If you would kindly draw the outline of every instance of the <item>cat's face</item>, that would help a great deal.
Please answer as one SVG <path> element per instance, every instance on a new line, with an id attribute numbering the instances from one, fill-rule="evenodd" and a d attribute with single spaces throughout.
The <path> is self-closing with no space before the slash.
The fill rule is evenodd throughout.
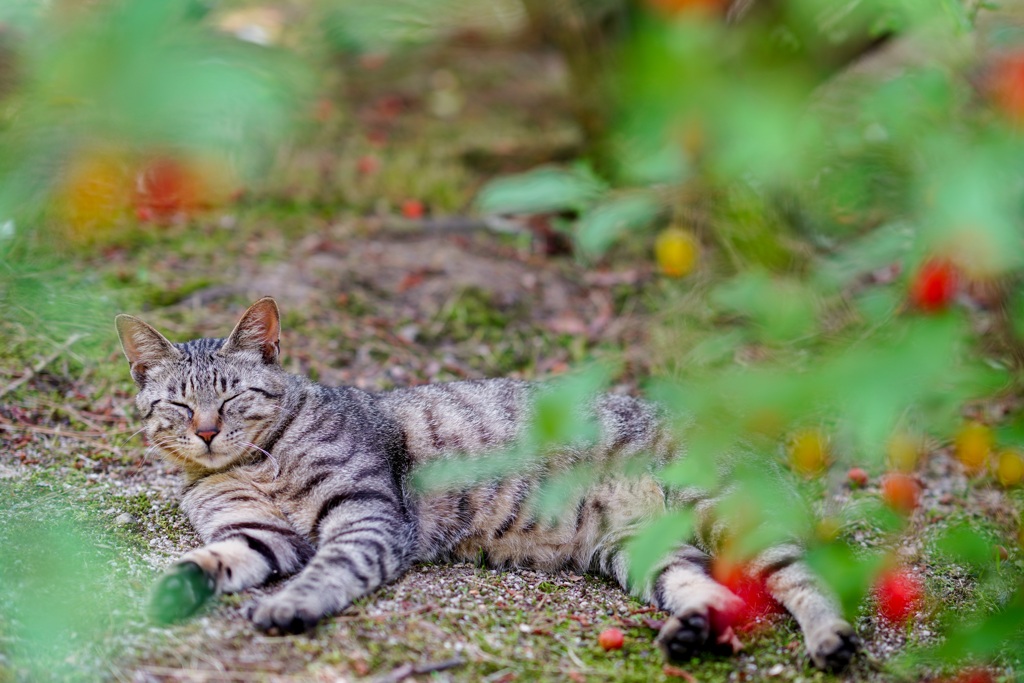
<path id="1" fill-rule="evenodd" d="M 279 315 L 273 299 L 265 298 L 250 307 L 228 339 L 201 339 L 181 344 L 172 344 L 152 327 L 134 317 L 123 315 L 117 317 L 118 334 L 139 390 L 136 402 L 144 421 L 143 427 L 148 438 L 165 456 L 188 470 L 221 470 L 259 455 L 259 445 L 276 423 L 284 397 L 288 376 L 278 365 Z"/>

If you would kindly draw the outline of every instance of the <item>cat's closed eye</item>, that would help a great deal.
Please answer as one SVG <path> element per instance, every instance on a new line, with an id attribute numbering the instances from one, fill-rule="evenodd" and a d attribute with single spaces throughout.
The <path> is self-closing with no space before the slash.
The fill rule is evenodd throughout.
<path id="1" fill-rule="evenodd" d="M 167 401 L 167 403 L 174 406 L 180 410 L 184 412 L 187 419 L 192 419 L 194 415 L 193 409 L 189 406 L 183 403 L 172 401 Z"/>

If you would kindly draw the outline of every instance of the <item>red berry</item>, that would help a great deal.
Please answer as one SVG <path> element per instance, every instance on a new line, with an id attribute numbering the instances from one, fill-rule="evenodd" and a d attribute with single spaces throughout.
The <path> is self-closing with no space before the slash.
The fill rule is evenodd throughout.
<path id="1" fill-rule="evenodd" d="M 379 169 L 380 163 L 376 157 L 372 155 L 364 155 L 359 158 L 356 165 L 357 171 L 362 175 L 370 175 L 374 173 Z"/>
<path id="2" fill-rule="evenodd" d="M 646 4 L 655 10 L 669 16 L 674 16 L 690 12 L 712 14 L 722 12 L 728 3 L 724 0 L 647 0 Z"/>
<path id="3" fill-rule="evenodd" d="M 993 65 L 990 72 L 989 84 L 990 96 L 997 107 L 1012 121 L 1016 123 L 1024 122 L 1024 52 L 1017 51 L 1004 56 Z"/>
<path id="4" fill-rule="evenodd" d="M 931 259 L 922 264 L 911 283 L 910 298 L 913 304 L 922 311 L 929 312 L 936 312 L 944 310 L 951 302 L 956 292 L 959 278 L 957 269 L 950 261 L 942 259 Z"/>
<path id="5" fill-rule="evenodd" d="M 401 212 L 404 217 L 411 219 L 418 219 L 423 217 L 425 210 L 423 203 L 418 200 L 405 200 L 401 206 Z"/>
<path id="6" fill-rule="evenodd" d="M 877 612 L 881 618 L 891 623 L 905 623 L 920 606 L 924 593 L 923 586 L 919 578 L 905 569 L 897 569 L 884 572 L 878 579 L 875 585 L 875 595 L 877 602 Z"/>
<path id="7" fill-rule="evenodd" d="M 889 507 L 903 514 L 910 514 L 918 507 L 920 500 L 920 486 L 912 476 L 902 473 L 894 472 L 886 475 L 882 481 L 882 498 Z"/>
<path id="8" fill-rule="evenodd" d="M 202 183 L 191 168 L 172 158 L 162 157 L 151 160 L 141 171 L 137 179 L 136 198 L 136 205 L 139 217 L 167 218 L 193 209 L 201 203 Z"/>
<path id="9" fill-rule="evenodd" d="M 768 591 L 763 578 L 748 572 L 742 565 L 717 557 L 711 568 L 712 577 L 727 588 L 744 602 L 744 606 L 738 613 L 719 615 L 727 626 L 743 626 L 758 618 L 776 612 L 777 604 Z"/>
<path id="10" fill-rule="evenodd" d="M 852 488 L 861 488 L 867 485 L 869 478 L 867 472 L 861 468 L 855 467 L 848 470 L 848 479 Z"/>
<path id="11" fill-rule="evenodd" d="M 955 678 L 950 679 L 949 683 L 994 683 L 995 679 L 992 673 L 986 669 L 980 668 L 970 668 L 964 670 L 957 674 Z"/>
<path id="12" fill-rule="evenodd" d="M 599 645 L 606 651 L 613 650 L 617 650 L 623 647 L 625 638 L 623 632 L 616 628 L 608 628 L 601 632 L 598 638 Z"/>

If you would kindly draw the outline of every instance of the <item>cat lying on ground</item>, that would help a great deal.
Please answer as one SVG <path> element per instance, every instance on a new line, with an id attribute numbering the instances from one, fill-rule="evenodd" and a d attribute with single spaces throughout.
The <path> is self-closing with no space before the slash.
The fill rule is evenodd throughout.
<path id="1" fill-rule="evenodd" d="M 476 561 L 482 555 L 494 566 L 585 570 L 611 577 L 625 589 L 671 615 L 655 640 L 671 661 L 682 661 L 721 642 L 729 634 L 729 615 L 739 612 L 743 601 L 709 576 L 709 554 L 727 531 L 714 516 L 716 496 L 709 492 L 670 489 L 650 472 L 682 454 L 649 405 L 630 397 L 602 395 L 589 407 L 601 430 L 594 447 L 556 449 L 517 472 L 441 493 L 420 492 L 409 484 L 411 468 L 445 457 L 485 455 L 514 445 L 529 424 L 537 385 L 504 379 L 433 384 L 375 394 L 348 387 L 327 387 L 285 372 L 278 362 L 280 319 L 274 299 L 264 298 L 251 305 L 227 339 L 200 339 L 175 345 L 141 320 L 124 314 L 116 318 L 117 331 L 139 390 L 136 400 L 148 439 L 185 474 L 181 506 L 206 545 L 184 555 L 169 570 L 154 592 L 154 611 L 164 621 L 187 617 L 212 595 L 240 591 L 282 577 L 290 577 L 277 592 L 257 602 L 250 616 L 256 627 L 271 632 L 300 632 L 402 574 L 415 562 L 449 559 Z M 818 668 L 844 669 L 857 649 L 857 636 L 803 562 L 799 545 L 787 544 L 766 549 L 750 561 L 748 570 L 761 576 L 772 596 L 793 614 L 804 633 L 810 658 Z M 625 545 L 652 517 L 687 505 L 695 509 L 698 535 L 666 556 L 646 583 L 631 585 Z M 614 473 L 616 463 L 647 454 L 651 468 L 638 475 L 610 474 L 595 481 L 556 520 L 535 516 L 528 500 L 546 479 L 584 460 Z"/>

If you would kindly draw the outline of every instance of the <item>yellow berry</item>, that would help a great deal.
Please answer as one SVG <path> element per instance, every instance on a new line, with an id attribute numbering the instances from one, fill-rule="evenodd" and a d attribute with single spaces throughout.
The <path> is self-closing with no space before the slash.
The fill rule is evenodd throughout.
<path id="1" fill-rule="evenodd" d="M 970 474 L 980 473 L 984 469 L 993 447 L 994 440 L 990 428 L 978 422 L 968 422 L 957 435 L 955 441 L 956 456 Z"/>
<path id="2" fill-rule="evenodd" d="M 902 472 L 911 472 L 915 470 L 921 449 L 921 440 L 908 432 L 899 431 L 892 435 L 887 445 L 887 452 L 888 464 L 892 470 Z"/>
<path id="3" fill-rule="evenodd" d="M 85 156 L 74 161 L 68 170 L 57 197 L 58 203 L 75 237 L 79 239 L 84 238 L 90 230 L 106 227 L 125 216 L 130 205 L 133 189 L 133 180 L 130 167 L 125 157 L 116 153 L 103 152 Z"/>
<path id="4" fill-rule="evenodd" d="M 654 247 L 656 261 L 662 272 L 666 275 L 674 277 L 682 277 L 691 273 L 696 264 L 699 253 L 699 248 L 696 238 L 688 231 L 673 226 L 665 230 L 657 237 Z"/>
<path id="5" fill-rule="evenodd" d="M 828 448 L 826 440 L 822 434 L 816 430 L 809 429 L 798 432 L 793 438 L 790 449 L 790 457 L 793 468 L 798 472 L 808 476 L 820 473 L 828 464 Z"/>
<path id="6" fill-rule="evenodd" d="M 1008 487 L 1018 485 L 1024 478 L 1024 459 L 1019 452 L 1011 449 L 1002 451 L 999 455 L 996 465 L 996 477 L 1003 486 Z"/>

